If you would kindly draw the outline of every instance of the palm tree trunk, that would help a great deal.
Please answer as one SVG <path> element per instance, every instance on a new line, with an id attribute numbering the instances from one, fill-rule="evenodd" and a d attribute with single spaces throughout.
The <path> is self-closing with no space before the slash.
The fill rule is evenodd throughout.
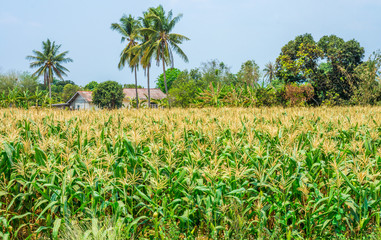
<path id="1" fill-rule="evenodd" d="M 136 108 L 139 109 L 139 98 L 138 94 L 137 81 L 137 75 L 136 64 L 135 66 L 135 83 L 136 97 L 136 104 L 137 102 Z"/>
<path id="2" fill-rule="evenodd" d="M 150 91 L 150 76 L 149 74 L 150 64 L 148 64 L 147 69 L 147 78 L 148 94 L 148 108 L 151 108 Z"/>
<path id="3" fill-rule="evenodd" d="M 48 84 L 49 92 L 49 97 L 50 99 L 49 104 L 51 109 L 52 105 L 52 103 L 51 105 L 52 101 L 51 88 L 51 79 L 52 81 L 51 76 L 49 76 Z"/>
<path id="4" fill-rule="evenodd" d="M 166 94 L 167 96 L 168 106 L 170 109 L 170 103 L 168 95 L 167 80 L 166 80 L 165 65 L 164 56 L 162 57 L 163 71 L 164 81 Z"/>

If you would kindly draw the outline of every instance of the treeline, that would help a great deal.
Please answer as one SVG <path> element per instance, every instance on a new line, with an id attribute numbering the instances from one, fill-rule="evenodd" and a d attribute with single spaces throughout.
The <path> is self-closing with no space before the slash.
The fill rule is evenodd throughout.
<path id="1" fill-rule="evenodd" d="M 154 102 L 162 106 L 190 107 L 223 106 L 234 106 L 249 107 L 272 106 L 371 105 L 379 105 L 381 101 L 381 52 L 377 51 L 371 54 L 368 59 L 364 59 L 365 49 L 355 40 L 346 41 L 334 35 L 323 37 L 316 42 L 310 34 L 299 35 L 284 46 L 274 63 L 270 62 L 261 69 L 254 60 L 245 61 L 237 73 L 233 73 L 225 63 L 215 60 L 204 63 L 198 68 L 182 71 L 173 67 L 173 55 L 167 48 L 171 46 L 168 42 L 163 47 L 155 45 L 165 35 L 168 39 L 179 34 L 170 33 L 177 21 L 181 18 L 181 14 L 173 18 L 171 10 L 167 15 L 161 5 L 158 8 L 151 8 L 137 20 L 131 16 L 123 16 L 118 23 L 112 24 L 112 29 L 122 34 L 122 40 L 129 41 L 121 53 L 119 68 L 128 67 L 136 73 L 138 66 L 142 66 L 146 72 L 148 87 L 150 83 L 150 73 L 151 61 L 172 67 L 164 71 L 156 80 L 156 87 L 167 93 L 168 99 Z M 34 74 L 12 72 L 0 75 L 0 107 L 15 107 L 46 106 L 52 103 L 62 103 L 70 99 L 79 90 L 93 91 L 98 88 L 98 82 L 92 81 L 83 87 L 62 78 L 69 71 L 60 64 L 73 61 L 69 58 L 63 58 L 68 52 L 58 53 L 59 46 L 47 39 L 43 44 L 43 52 L 34 51 L 35 55 L 26 57 L 33 61 L 30 67 L 39 67 Z M 123 84 L 125 88 L 141 88 L 135 73 L 135 84 Z M 132 100 L 135 107 L 147 106 L 146 102 L 137 99 Z M 180 48 L 176 48 L 180 56 L 186 60 L 186 56 Z M 52 63 L 56 64 L 57 72 L 48 70 Z M 38 81 L 39 75 L 44 78 L 43 84 Z M 180 41 L 174 40 L 173 47 L 186 38 Z M 150 102 L 150 94 L 148 90 L 148 102 Z"/>
<path id="2" fill-rule="evenodd" d="M 38 78 L 27 72 L 22 73 L 13 71 L 8 73 L 0 73 L 0 107 L 14 107 L 27 108 L 33 106 L 48 106 L 52 103 L 60 103 L 65 102 L 73 96 L 75 92 L 82 90 L 92 90 L 89 88 L 93 88 L 98 84 L 95 82 L 91 82 L 84 87 L 79 86 L 70 80 L 61 80 L 54 78 L 51 85 L 51 100 L 49 97 L 49 93 L 48 86 L 39 82 Z"/>
<path id="3" fill-rule="evenodd" d="M 46 91 L 44 91 L 45 86 L 39 83 L 38 78 L 33 76 L 27 72 L 22 73 L 13 71 L 6 74 L 0 74 L 0 107 L 20 107 L 27 108 L 30 106 L 44 106 L 49 103 L 49 99 Z"/>
<path id="4" fill-rule="evenodd" d="M 239 72 L 234 74 L 230 70 L 224 63 L 214 60 L 204 64 L 200 67 L 189 71 L 169 70 L 167 75 L 177 73 L 168 80 L 169 92 L 169 97 L 173 105 L 181 107 L 214 106 L 269 106 L 280 105 L 285 106 L 330 105 L 377 105 L 381 103 L 381 89 L 380 78 L 381 56 L 380 50 L 374 53 L 364 62 L 364 48 L 355 40 L 346 41 L 334 35 L 322 37 L 317 43 L 310 34 L 305 34 L 297 37 L 283 47 L 275 63 L 268 63 L 263 70 L 252 60 L 243 63 Z M 161 79 L 157 80 L 159 87 Z"/>
<path id="5" fill-rule="evenodd" d="M 0 73 L 0 107 L 16 107 L 20 108 L 39 107 L 48 107 L 50 104 L 63 103 L 67 102 L 78 91 L 93 91 L 98 87 L 99 83 L 95 81 L 90 82 L 84 86 L 80 86 L 70 80 L 62 80 L 55 78 L 53 78 L 50 88 L 51 88 L 51 99 L 49 96 L 49 90 L 47 85 L 40 82 L 38 77 L 34 76 L 28 72 L 22 72 L 12 71 L 7 73 Z M 135 84 L 125 84 L 120 87 L 127 88 L 135 88 Z M 143 88 L 139 84 L 137 88 Z"/>

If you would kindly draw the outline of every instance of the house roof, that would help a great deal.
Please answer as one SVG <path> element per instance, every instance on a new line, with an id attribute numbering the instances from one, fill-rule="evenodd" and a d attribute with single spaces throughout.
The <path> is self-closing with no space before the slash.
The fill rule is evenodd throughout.
<path id="1" fill-rule="evenodd" d="M 67 101 L 67 105 L 74 101 L 77 97 L 78 96 L 80 96 L 88 102 L 92 102 L 92 91 L 77 91 L 72 98 Z M 166 97 L 166 93 L 165 95 L 160 89 L 150 89 L 150 93 L 151 99 L 162 99 Z M 136 93 L 135 88 L 124 88 L 123 91 L 125 98 L 136 98 Z M 140 88 L 139 90 L 138 88 L 138 93 L 139 99 L 143 100 L 147 99 L 148 93 L 148 89 L 146 88 Z"/>
<path id="2" fill-rule="evenodd" d="M 79 95 L 88 102 L 92 102 L 92 91 L 77 91 L 72 98 L 70 98 L 67 102 L 67 104 L 69 104 L 74 101 L 77 97 Z"/>
<path id="3" fill-rule="evenodd" d="M 160 89 L 150 89 L 150 97 L 153 99 L 162 99 L 166 97 L 166 93 L 165 95 Z M 124 88 L 123 91 L 124 95 L 125 93 L 125 98 L 129 97 L 130 98 L 136 98 L 136 92 L 135 88 Z M 145 100 L 148 99 L 148 89 L 146 88 L 140 88 L 136 90 L 138 90 L 138 93 L 139 99 Z"/>

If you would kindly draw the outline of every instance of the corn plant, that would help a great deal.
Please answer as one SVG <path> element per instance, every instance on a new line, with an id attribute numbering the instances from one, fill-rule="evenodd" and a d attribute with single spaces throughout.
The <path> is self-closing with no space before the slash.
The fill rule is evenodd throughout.
<path id="1" fill-rule="evenodd" d="M 5 239 L 295 239 L 380 239 L 381 182 L 381 107 L 287 108 L 220 108 L 193 109 L 142 109 L 138 111 L 120 110 L 79 112 L 48 109 L 0 109 L 0 237 Z"/>

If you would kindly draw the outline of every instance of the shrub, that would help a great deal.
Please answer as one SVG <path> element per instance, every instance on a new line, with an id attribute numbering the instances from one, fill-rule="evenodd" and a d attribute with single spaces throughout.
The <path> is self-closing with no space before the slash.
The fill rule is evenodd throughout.
<path id="1" fill-rule="evenodd" d="M 284 93 L 284 97 L 287 105 L 290 106 L 302 106 L 306 104 L 309 100 L 311 100 L 314 95 L 314 91 L 313 87 L 309 84 L 300 85 L 294 84 L 287 84 L 285 87 Z"/>
<path id="2" fill-rule="evenodd" d="M 257 100 L 255 105 L 258 107 L 263 106 L 274 106 L 278 104 L 278 100 L 277 91 L 274 89 L 270 87 L 264 88 L 265 87 L 260 87 L 255 90 L 256 101 Z"/>

